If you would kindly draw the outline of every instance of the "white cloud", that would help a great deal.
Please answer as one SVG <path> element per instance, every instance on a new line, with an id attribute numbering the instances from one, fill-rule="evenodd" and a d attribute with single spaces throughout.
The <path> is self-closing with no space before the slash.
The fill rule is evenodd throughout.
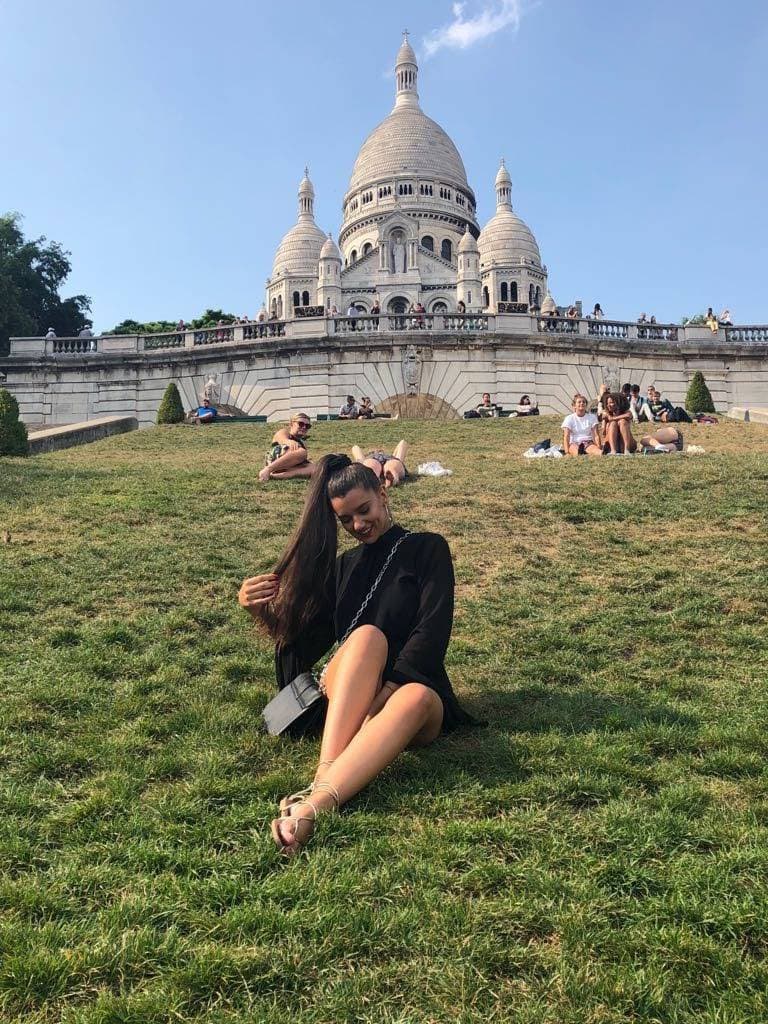
<path id="1" fill-rule="evenodd" d="M 468 2 L 457 2 L 452 5 L 453 20 L 429 33 L 423 40 L 423 52 L 427 59 L 443 48 L 464 49 L 509 27 L 518 29 L 523 11 L 523 0 L 496 0 L 487 3 L 475 13 L 467 13 Z"/>

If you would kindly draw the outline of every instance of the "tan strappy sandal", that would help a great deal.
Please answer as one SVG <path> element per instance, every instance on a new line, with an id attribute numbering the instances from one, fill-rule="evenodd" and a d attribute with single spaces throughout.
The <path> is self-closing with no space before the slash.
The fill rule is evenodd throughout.
<path id="1" fill-rule="evenodd" d="M 315 788 L 318 784 L 313 781 L 308 787 L 286 796 L 279 801 L 279 807 L 280 817 L 287 817 L 290 813 L 290 809 L 297 804 L 307 802 L 307 798 L 311 796 Z M 325 760 L 319 762 L 317 767 L 318 771 L 322 766 L 334 764 L 334 760 Z"/>
<path id="2" fill-rule="evenodd" d="M 311 810 L 313 815 L 291 815 L 278 817 L 271 822 L 271 832 L 280 854 L 286 857 L 292 857 L 300 853 L 309 842 L 314 834 L 314 826 L 320 811 L 310 798 L 303 801 Z M 314 793 L 322 790 L 330 793 L 335 805 L 335 811 L 340 807 L 340 797 L 337 789 L 329 783 L 320 782 L 314 785 Z M 286 843 L 280 830 L 281 825 L 284 826 L 289 819 L 297 822 L 293 834 L 294 842 Z M 299 824 L 306 821 L 312 823 L 312 829 L 303 841 L 298 838 Z"/>

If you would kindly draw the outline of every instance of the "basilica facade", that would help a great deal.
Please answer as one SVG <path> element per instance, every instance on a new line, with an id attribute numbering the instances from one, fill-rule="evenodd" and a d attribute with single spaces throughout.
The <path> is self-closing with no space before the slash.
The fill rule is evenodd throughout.
<path id="1" fill-rule="evenodd" d="M 495 179 L 496 213 L 481 230 L 476 217 L 476 200 L 458 150 L 444 130 L 421 110 L 417 89 L 418 69 L 415 53 L 405 37 L 397 55 L 395 71 L 396 93 L 393 111 L 368 135 L 357 156 L 343 204 L 343 219 L 337 243 L 320 229 L 314 219 L 314 189 L 307 172 L 299 187 L 298 220 L 279 244 L 267 285 L 266 306 L 272 317 L 282 320 L 307 313 L 345 314 L 352 307 L 362 315 L 377 307 L 383 312 L 399 314 L 422 305 L 427 313 L 496 311 L 498 303 L 520 303 L 520 310 L 554 304 L 547 292 L 547 275 L 534 234 L 512 209 L 512 181 L 503 160 Z"/>

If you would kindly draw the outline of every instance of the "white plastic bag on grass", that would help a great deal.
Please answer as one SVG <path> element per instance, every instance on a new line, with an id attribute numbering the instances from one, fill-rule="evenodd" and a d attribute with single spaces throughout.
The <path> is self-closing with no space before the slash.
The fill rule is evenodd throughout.
<path id="1" fill-rule="evenodd" d="M 452 475 L 452 470 L 445 467 L 438 461 L 431 461 L 419 465 L 417 468 L 417 474 L 438 477 Z"/>

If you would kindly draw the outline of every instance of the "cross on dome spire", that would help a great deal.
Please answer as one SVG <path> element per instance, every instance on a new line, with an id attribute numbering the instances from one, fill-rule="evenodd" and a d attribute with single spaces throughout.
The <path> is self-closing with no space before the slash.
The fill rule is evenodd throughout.
<path id="1" fill-rule="evenodd" d="M 408 40 L 408 31 L 404 29 L 403 40 L 397 55 L 395 71 L 396 79 L 396 107 L 405 106 L 412 106 L 419 107 L 417 87 L 418 68 L 416 55 Z"/>

